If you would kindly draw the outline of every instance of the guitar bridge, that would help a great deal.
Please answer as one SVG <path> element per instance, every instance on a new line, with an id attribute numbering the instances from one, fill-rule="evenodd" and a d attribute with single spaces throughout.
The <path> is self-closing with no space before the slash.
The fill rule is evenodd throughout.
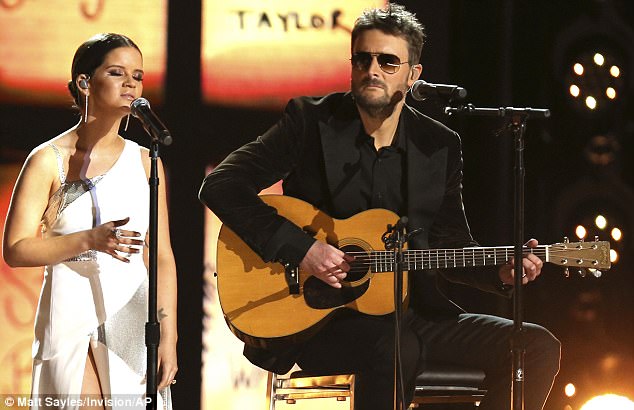
<path id="1" fill-rule="evenodd" d="M 294 294 L 300 294 L 299 279 L 299 268 L 291 266 L 289 263 L 285 263 L 284 266 L 285 277 L 289 290 L 289 294 L 293 295 Z"/>

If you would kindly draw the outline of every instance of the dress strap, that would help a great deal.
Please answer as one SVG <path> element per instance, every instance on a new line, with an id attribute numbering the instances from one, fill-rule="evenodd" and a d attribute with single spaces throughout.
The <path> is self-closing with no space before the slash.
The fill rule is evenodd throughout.
<path id="1" fill-rule="evenodd" d="M 52 142 L 48 144 L 53 148 L 57 159 L 58 169 L 60 181 L 63 186 L 64 182 L 65 184 L 66 176 L 63 165 L 63 158 L 61 152 L 57 146 L 53 143 Z"/>

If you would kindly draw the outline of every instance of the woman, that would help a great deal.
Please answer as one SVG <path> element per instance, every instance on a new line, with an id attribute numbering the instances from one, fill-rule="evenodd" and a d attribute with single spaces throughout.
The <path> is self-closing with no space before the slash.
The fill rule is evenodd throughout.
<path id="1" fill-rule="evenodd" d="M 83 404 L 80 409 L 130 408 L 130 399 L 142 397 L 145 392 L 146 352 L 144 338 L 144 325 L 147 320 L 147 254 L 149 210 L 149 192 L 148 181 L 150 166 L 148 150 L 118 135 L 122 118 L 130 115 L 130 103 L 143 93 L 143 65 L 141 51 L 128 37 L 116 34 L 98 34 L 82 44 L 75 54 L 68 86 L 82 117 L 77 125 L 34 149 L 28 157 L 18 178 L 7 217 L 3 246 L 4 259 L 11 266 L 45 266 L 44 280 L 35 322 L 35 329 L 32 395 L 45 405 L 44 397 L 53 396 L 71 403 L 58 406 L 65 409 L 76 409 L 79 396 L 91 399 L 90 406 Z M 173 383 L 177 369 L 176 346 L 176 269 L 170 242 L 165 190 L 162 183 L 159 193 L 158 260 L 158 306 L 161 335 L 159 350 L 159 408 L 171 408 L 168 386 Z M 163 169 L 159 162 L 159 177 L 164 181 Z"/>

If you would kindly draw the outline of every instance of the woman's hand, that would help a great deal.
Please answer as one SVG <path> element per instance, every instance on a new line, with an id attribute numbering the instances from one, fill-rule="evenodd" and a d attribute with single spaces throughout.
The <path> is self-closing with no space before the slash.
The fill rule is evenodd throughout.
<path id="1" fill-rule="evenodd" d="M 169 386 L 175 382 L 175 377 L 178 370 L 176 347 L 176 342 L 166 341 L 161 341 L 158 350 L 158 376 L 160 379 L 158 383 L 158 389 L 162 389 Z"/>
<path id="2" fill-rule="evenodd" d="M 91 249 L 106 253 L 119 260 L 125 262 L 129 262 L 129 258 L 132 254 L 136 254 L 141 251 L 143 244 L 143 240 L 137 239 L 142 235 L 138 232 L 118 228 L 130 222 L 128 218 L 108 222 L 89 230 Z"/>

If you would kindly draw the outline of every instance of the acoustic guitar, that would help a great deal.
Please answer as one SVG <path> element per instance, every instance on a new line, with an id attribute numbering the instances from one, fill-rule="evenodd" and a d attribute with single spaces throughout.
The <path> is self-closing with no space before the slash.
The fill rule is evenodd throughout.
<path id="1" fill-rule="evenodd" d="M 225 224 L 220 229 L 217 253 L 217 286 L 220 303 L 226 321 L 233 333 L 247 344 L 262 347 L 280 346 L 292 341 L 301 340 L 314 332 L 339 309 L 352 309 L 368 315 L 385 315 L 394 312 L 394 283 L 395 251 L 381 249 L 385 246 L 381 239 L 388 224 L 396 222 L 399 217 L 393 212 L 383 209 L 370 209 L 343 220 L 335 219 L 302 200 L 280 195 L 262 195 L 264 202 L 276 208 L 279 213 L 318 239 L 334 246 L 356 257 L 340 289 L 333 288 L 311 275 L 298 269 L 289 270 L 279 263 L 266 263 Z M 450 249 L 403 250 L 403 300 L 407 299 L 407 271 L 501 265 L 513 258 L 514 246 L 499 247 L 479 247 Z M 609 241 L 595 241 L 593 242 L 559 243 L 523 249 L 525 253 L 533 253 L 545 262 L 573 268 L 588 268 L 597 275 L 603 270 L 610 268 Z"/>

